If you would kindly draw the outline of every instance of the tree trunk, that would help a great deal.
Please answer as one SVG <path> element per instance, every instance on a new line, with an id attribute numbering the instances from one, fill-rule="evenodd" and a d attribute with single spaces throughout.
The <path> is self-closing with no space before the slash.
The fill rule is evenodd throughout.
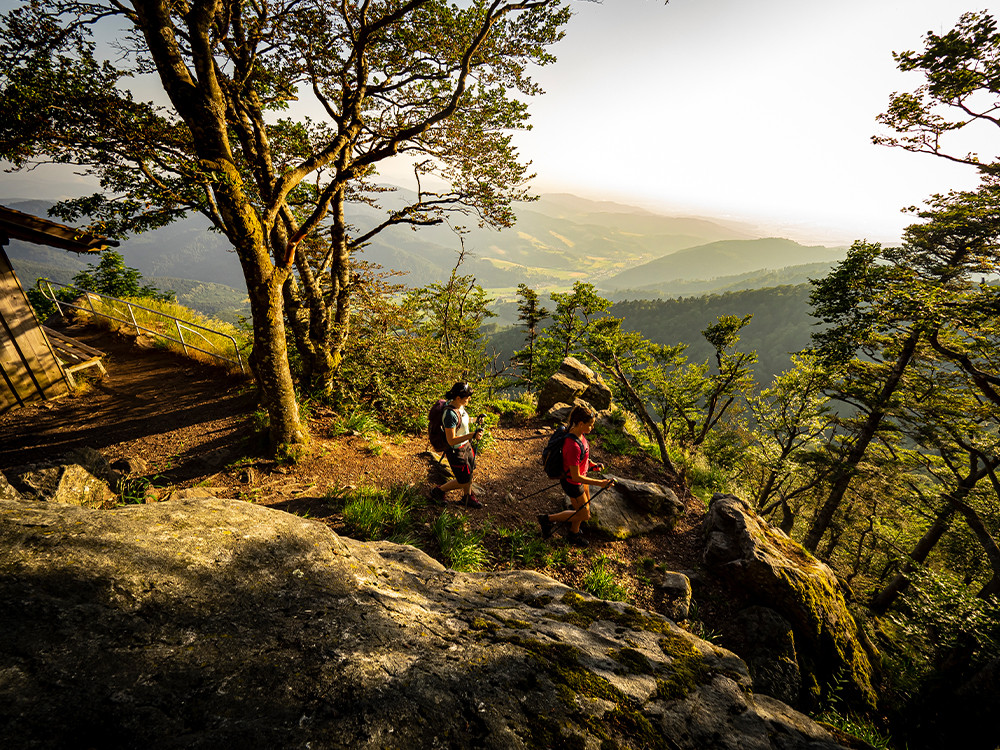
<path id="1" fill-rule="evenodd" d="M 909 584 L 908 576 L 917 564 L 922 564 L 949 527 L 951 517 L 955 511 L 954 505 L 948 504 L 938 515 L 932 525 L 915 546 L 902 570 L 876 595 L 869 606 L 872 613 L 878 615 L 883 615 L 895 601 L 907 588 Z"/>
<path id="2" fill-rule="evenodd" d="M 815 552 L 824 533 L 829 526 L 846 493 L 855 473 L 856 467 L 864 457 L 868 447 L 882 423 L 891 397 L 897 388 L 905 370 L 914 356 L 922 331 L 921 327 L 915 326 L 905 341 L 885 383 L 876 398 L 869 413 L 831 487 L 830 493 L 823 505 L 816 514 L 803 542 L 803 546 L 811 552 Z"/>
<path id="3" fill-rule="evenodd" d="M 993 538 L 979 514 L 968 504 L 955 498 L 949 498 L 949 500 L 963 516 L 984 550 L 993 572 L 993 579 L 979 592 L 978 596 L 984 596 L 984 592 L 989 593 L 995 586 L 995 581 L 1000 575 L 1000 546 Z"/>
<path id="4" fill-rule="evenodd" d="M 300 423 L 296 397 L 287 358 L 287 348 L 281 298 L 286 271 L 280 274 L 276 268 L 270 278 L 253 284 L 248 280 L 248 288 L 253 324 L 254 344 L 250 362 L 260 390 L 263 403 L 269 418 L 269 442 L 272 450 L 287 449 L 305 442 L 305 435 Z"/>
<path id="5" fill-rule="evenodd" d="M 329 338 L 329 371 L 331 379 L 339 367 L 343 356 L 343 350 L 350 332 L 350 316 L 351 274 L 350 249 L 347 233 L 347 224 L 344 212 L 345 197 L 342 190 L 334 196 L 331 206 L 334 221 L 331 241 L 333 254 L 330 273 L 331 277 L 333 311 L 331 328 Z"/>
<path id="6" fill-rule="evenodd" d="M 680 476 L 669 457 L 662 431 L 658 429 L 649 416 L 641 398 L 625 375 L 616 356 L 612 367 L 604 366 L 612 371 L 616 379 L 636 405 L 636 415 L 653 435 L 657 443 L 662 462 L 669 471 L 676 476 Z"/>

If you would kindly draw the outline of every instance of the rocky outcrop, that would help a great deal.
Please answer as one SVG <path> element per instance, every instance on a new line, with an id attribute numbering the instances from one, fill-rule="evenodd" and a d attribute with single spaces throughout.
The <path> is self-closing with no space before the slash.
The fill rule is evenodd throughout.
<path id="1" fill-rule="evenodd" d="M 114 503 L 116 496 L 107 483 L 93 475 L 88 469 L 78 463 L 69 462 L 52 465 L 32 465 L 9 470 L 10 484 L 26 498 L 50 502 L 71 504 L 95 508 L 107 507 Z"/>
<path id="2" fill-rule="evenodd" d="M 772 609 L 791 625 L 792 640 L 776 649 L 770 661 L 757 652 L 753 658 L 759 666 L 768 660 L 775 675 L 786 672 L 788 654 L 794 651 L 802 683 L 797 706 L 813 707 L 825 687 L 837 681 L 845 684 L 849 699 L 874 709 L 877 700 L 872 686 L 873 668 L 863 645 L 863 635 L 848 610 L 837 579 L 832 570 L 783 533 L 760 519 L 746 503 L 730 495 L 717 495 L 712 498 L 702 529 L 705 541 L 704 562 L 709 569 L 726 580 L 751 604 L 763 605 Z"/>
<path id="3" fill-rule="evenodd" d="M 115 504 L 119 495 L 132 502 L 141 501 L 143 497 L 134 497 L 137 489 L 144 491 L 148 485 L 141 477 L 148 469 L 142 458 L 128 457 L 109 463 L 100 452 L 88 447 L 82 447 L 43 462 L 7 469 L 11 486 L 27 498 L 44 501 L 66 503 L 96 508 L 106 508 Z M 3 491 L 0 486 L 0 498 Z"/>
<path id="4" fill-rule="evenodd" d="M 590 526 L 618 539 L 625 539 L 658 530 L 670 530 L 685 513 L 685 507 L 673 491 L 662 485 L 623 478 L 606 473 L 604 477 L 615 478 L 615 484 L 601 492 L 598 488 L 591 488 L 591 513 Z"/>
<path id="5" fill-rule="evenodd" d="M 747 664 L 756 690 L 790 704 L 798 704 L 802 683 L 795 646 L 794 632 L 790 623 L 776 611 L 768 607 L 750 606 L 738 612 L 731 622 L 726 623 L 722 631 L 727 644 L 736 651 Z"/>
<path id="6" fill-rule="evenodd" d="M 605 747 L 830 750 L 840 746 L 824 729 L 774 699 L 753 695 L 745 665 L 734 654 L 695 638 L 661 616 L 589 597 L 534 572 L 458 574 L 411 547 L 386 543 L 361 543 L 339 537 L 322 524 L 249 503 L 202 498 L 98 511 L 60 504 L 0 501 L 0 676 L 0 736 L 17 738 L 18 747 L 267 748 L 482 748 Z"/>
<path id="7" fill-rule="evenodd" d="M 587 406 L 596 413 L 606 412 L 611 406 L 611 391 L 600 376 L 578 360 L 572 357 L 566 357 L 556 372 L 544 383 L 538 394 L 538 413 L 564 421 L 573 405 L 582 404 Z"/>
<path id="8" fill-rule="evenodd" d="M 689 577 L 679 572 L 665 571 L 654 584 L 662 592 L 665 602 L 667 615 L 675 621 L 680 622 L 688 619 L 692 595 L 692 587 Z"/>

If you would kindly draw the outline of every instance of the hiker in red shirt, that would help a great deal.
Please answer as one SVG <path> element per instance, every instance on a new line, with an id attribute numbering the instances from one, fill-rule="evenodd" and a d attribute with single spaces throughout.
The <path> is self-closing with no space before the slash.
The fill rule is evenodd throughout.
<path id="1" fill-rule="evenodd" d="M 585 406 L 576 406 L 571 412 L 568 422 L 568 433 L 563 443 L 562 450 L 564 471 L 559 483 L 571 501 L 574 509 L 552 514 L 543 514 L 538 517 L 544 539 L 549 537 L 555 524 L 561 522 L 570 522 L 570 532 L 567 537 L 569 543 L 586 548 L 589 544 L 580 531 L 581 524 L 590 518 L 590 485 L 607 487 L 614 483 L 612 479 L 598 479 L 587 476 L 590 470 L 603 471 L 603 465 L 591 462 L 588 442 L 585 435 L 592 431 L 597 417 Z"/>

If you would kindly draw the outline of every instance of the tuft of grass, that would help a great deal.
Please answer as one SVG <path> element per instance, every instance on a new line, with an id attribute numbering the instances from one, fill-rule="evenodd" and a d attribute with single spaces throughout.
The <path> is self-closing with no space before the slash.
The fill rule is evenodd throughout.
<path id="1" fill-rule="evenodd" d="M 529 530 L 524 528 L 512 529 L 499 528 L 497 532 L 500 537 L 509 541 L 510 547 L 509 561 L 511 565 L 520 564 L 531 567 L 543 561 L 548 550 L 548 544 L 538 536 L 536 529 Z"/>
<path id="2" fill-rule="evenodd" d="M 145 504 L 147 491 L 151 487 L 151 483 L 147 478 L 140 476 L 127 475 L 120 480 L 119 487 L 119 500 L 121 504 Z"/>
<path id="3" fill-rule="evenodd" d="M 599 598 L 614 601 L 626 601 L 628 597 L 627 591 L 617 583 L 614 572 L 608 568 L 609 559 L 606 555 L 596 560 L 581 582 L 581 588 Z"/>
<path id="4" fill-rule="evenodd" d="M 412 512 L 417 499 L 417 493 L 410 485 L 395 485 L 387 489 L 363 487 L 342 495 L 344 521 L 352 533 L 367 541 L 382 539 L 403 543 L 409 543 L 401 540 L 409 538 L 413 520 Z"/>
<path id="5" fill-rule="evenodd" d="M 445 510 L 431 523 L 431 531 L 437 541 L 446 565 L 454 570 L 463 571 L 481 571 L 489 561 L 489 555 L 482 543 L 485 531 L 471 531 L 466 528 L 463 517 L 452 515 Z"/>
<path id="6" fill-rule="evenodd" d="M 358 409 L 354 409 L 347 413 L 336 417 L 331 428 L 334 435 L 358 435 L 364 437 L 384 434 L 386 431 L 383 425 L 370 413 Z"/>
<path id="7" fill-rule="evenodd" d="M 550 550 L 543 560 L 546 567 L 565 567 L 570 565 L 571 561 L 569 548 L 564 545 L 559 545 L 548 549 Z"/>
<path id="8" fill-rule="evenodd" d="M 885 736 L 878 729 L 865 719 L 849 714 L 841 714 L 831 709 L 826 710 L 813 718 L 818 722 L 825 724 L 863 741 L 877 750 L 891 750 L 894 746 L 891 736 Z"/>

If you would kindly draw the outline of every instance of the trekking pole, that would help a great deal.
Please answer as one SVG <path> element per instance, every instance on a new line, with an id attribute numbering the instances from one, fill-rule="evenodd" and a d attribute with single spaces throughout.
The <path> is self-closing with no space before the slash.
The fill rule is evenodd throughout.
<path id="1" fill-rule="evenodd" d="M 514 498 L 513 494 L 508 492 L 508 497 L 511 502 L 523 500 L 531 497 L 545 491 L 553 488 L 559 485 L 558 481 L 553 484 L 545 487 L 541 489 L 519 498 Z"/>
<path id="2" fill-rule="evenodd" d="M 595 498 L 615 484 L 615 480 L 612 479 L 612 482 L 595 493 L 582 505 L 574 511 L 573 515 L 567 519 L 562 521 L 558 521 L 553 525 L 565 524 L 569 525 L 577 513 L 588 506 L 592 501 Z"/>

